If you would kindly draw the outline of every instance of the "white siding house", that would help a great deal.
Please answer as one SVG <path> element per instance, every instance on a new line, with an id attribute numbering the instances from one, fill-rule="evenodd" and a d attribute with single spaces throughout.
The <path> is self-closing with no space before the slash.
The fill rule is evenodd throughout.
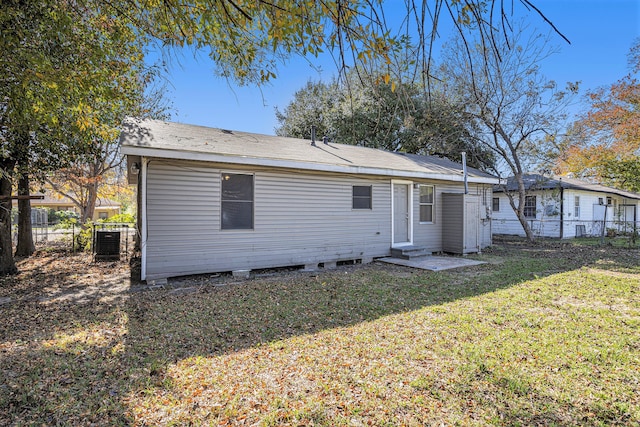
<path id="1" fill-rule="evenodd" d="M 527 193 L 525 205 L 525 214 L 535 235 L 541 237 L 569 238 L 585 236 L 600 236 L 604 233 L 626 234 L 636 232 L 640 226 L 638 215 L 640 204 L 640 194 L 620 190 L 568 177 L 546 177 L 535 173 L 524 176 Z M 492 210 L 493 234 L 517 235 L 524 236 L 524 231 L 511 206 L 504 186 L 496 186 L 493 190 Z M 515 182 L 509 178 L 506 187 L 506 191 L 512 191 L 517 199 Z"/>
<path id="2" fill-rule="evenodd" d="M 354 146 L 223 130 L 168 122 L 131 120 L 126 122 L 121 137 L 122 152 L 127 155 L 131 182 L 138 184 L 139 222 L 143 280 L 154 280 L 181 275 L 302 265 L 311 268 L 332 266 L 341 261 L 354 260 L 368 262 L 377 257 L 389 256 L 392 248 L 418 247 L 431 252 L 443 251 L 443 240 L 449 238 L 443 231 L 444 193 L 464 193 L 464 179 L 461 164 L 437 157 L 410 155 Z M 491 245 L 491 227 L 489 219 L 492 186 L 498 182 L 496 177 L 468 167 L 469 197 L 476 197 L 478 207 L 473 213 L 477 227 L 474 252 Z"/>

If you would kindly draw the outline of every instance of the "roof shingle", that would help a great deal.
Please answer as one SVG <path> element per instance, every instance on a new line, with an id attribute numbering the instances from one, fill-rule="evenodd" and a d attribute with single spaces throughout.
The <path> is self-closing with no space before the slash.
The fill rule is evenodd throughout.
<path id="1" fill-rule="evenodd" d="M 192 125 L 151 120 L 142 121 L 129 119 L 124 125 L 120 140 L 123 154 L 144 156 L 258 165 L 262 164 L 275 166 L 335 172 L 358 173 L 420 178 L 437 178 L 458 181 L 463 181 L 461 164 L 443 158 L 391 152 L 365 147 L 318 141 L 312 146 L 309 140 L 257 134 Z M 498 182 L 497 177 L 473 168 L 468 168 L 468 178 L 470 182 L 482 182 L 494 184 Z"/>

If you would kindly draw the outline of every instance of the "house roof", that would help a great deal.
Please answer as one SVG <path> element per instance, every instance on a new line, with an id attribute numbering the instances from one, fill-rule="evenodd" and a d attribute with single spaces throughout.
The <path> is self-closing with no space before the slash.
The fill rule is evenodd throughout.
<path id="1" fill-rule="evenodd" d="M 640 194 L 622 190 L 598 184 L 590 183 L 579 179 L 563 176 L 545 176 L 541 174 L 525 174 L 523 178 L 526 190 L 538 190 L 555 189 L 559 188 L 580 190 L 617 195 L 626 198 L 640 200 Z M 506 186 L 501 185 L 494 187 L 494 192 L 504 192 L 505 186 L 507 191 L 517 191 L 517 184 L 513 176 L 507 179 Z"/>
<path id="2" fill-rule="evenodd" d="M 139 120 L 129 119 L 124 124 L 120 139 L 122 154 L 172 159 L 194 160 L 246 165 L 265 166 L 342 173 L 353 173 L 389 176 L 401 178 L 418 178 L 463 181 L 462 165 L 444 158 L 397 153 L 365 147 L 333 143 L 324 144 L 320 139 L 313 147 L 309 140 L 257 134 L 192 125 L 151 120 Z M 468 168 L 468 182 L 496 184 L 499 180 L 492 175 L 473 168 Z"/>

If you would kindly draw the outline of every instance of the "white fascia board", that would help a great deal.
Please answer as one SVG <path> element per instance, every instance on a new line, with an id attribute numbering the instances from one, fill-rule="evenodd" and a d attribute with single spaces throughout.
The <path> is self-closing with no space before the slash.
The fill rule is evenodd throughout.
<path id="1" fill-rule="evenodd" d="M 291 160 L 274 159 L 243 156 L 231 156 L 209 153 L 167 150 L 155 148 L 144 147 L 122 146 L 121 153 L 127 155 L 138 155 L 143 157 L 211 162 L 256 166 L 264 166 L 291 169 L 341 173 L 374 175 L 407 178 L 442 180 L 457 182 L 463 182 L 464 178 L 461 170 L 460 174 L 443 174 L 380 168 L 355 166 L 348 166 L 306 162 Z M 499 182 L 498 178 L 480 177 L 468 177 L 468 182 L 473 183 L 495 184 Z"/>

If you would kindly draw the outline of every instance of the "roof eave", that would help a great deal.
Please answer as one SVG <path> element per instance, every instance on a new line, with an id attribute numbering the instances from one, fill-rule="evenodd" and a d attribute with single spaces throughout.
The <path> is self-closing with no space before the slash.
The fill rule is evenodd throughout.
<path id="1" fill-rule="evenodd" d="M 458 182 L 463 182 L 465 177 L 461 174 L 444 174 L 369 167 L 337 165 L 277 159 L 259 158 L 244 156 L 232 156 L 210 153 L 158 149 L 157 148 L 123 145 L 120 152 L 125 155 L 136 155 L 144 157 L 198 161 L 255 166 L 263 166 L 292 169 L 327 172 L 355 174 L 377 175 L 395 177 L 442 180 Z M 499 182 L 499 178 L 468 176 L 468 183 L 479 183 L 495 185 Z"/>
<path id="2" fill-rule="evenodd" d="M 569 184 L 571 185 L 564 185 L 561 187 L 565 190 L 583 191 L 592 193 L 607 194 L 618 196 L 624 199 L 640 200 L 640 196 L 637 196 L 630 194 L 618 191 L 615 189 L 605 190 L 607 189 L 597 189 L 585 187 L 577 185 Z M 527 191 L 547 191 L 555 189 L 559 187 L 556 186 L 552 187 L 540 187 L 532 189 L 527 189 Z M 499 187 L 493 189 L 494 193 L 501 193 L 505 192 L 503 188 Z M 506 191 L 509 192 L 516 192 L 519 191 L 515 188 L 507 188 Z"/>

